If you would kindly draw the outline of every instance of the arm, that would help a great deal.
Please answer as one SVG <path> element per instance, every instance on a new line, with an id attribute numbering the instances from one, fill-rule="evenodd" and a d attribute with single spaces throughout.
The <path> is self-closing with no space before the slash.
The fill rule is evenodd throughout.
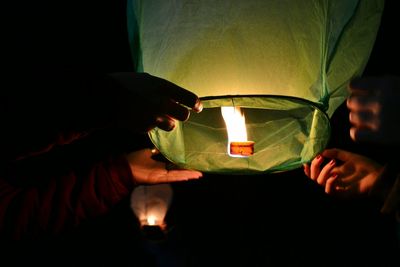
<path id="1" fill-rule="evenodd" d="M 0 230 L 2 235 L 18 239 L 22 236 L 39 236 L 43 233 L 58 233 L 78 224 L 84 219 L 93 217 L 108 211 L 112 206 L 130 193 L 135 183 L 154 183 L 180 181 L 200 177 L 200 173 L 192 171 L 166 171 L 165 163 L 158 163 L 151 159 L 147 150 L 134 152 L 127 155 L 120 151 L 106 151 L 99 156 L 99 149 L 105 145 L 102 141 L 85 146 L 100 130 L 122 128 L 144 133 L 149 129 L 156 126 L 170 130 L 174 127 L 174 119 L 184 120 L 188 119 L 190 107 L 199 112 L 202 106 L 195 95 L 164 80 L 147 74 L 124 73 L 123 77 L 129 81 L 128 86 L 117 78 L 107 75 L 94 75 L 65 72 L 36 72 L 34 76 L 32 72 L 21 80 L 15 80 L 10 90 L 3 92 L 1 113 L 4 129 L 1 136 L 0 197 Z"/>
<path id="2" fill-rule="evenodd" d="M 183 121 L 188 119 L 190 109 L 200 113 L 202 106 L 196 95 L 166 80 L 143 73 L 116 73 L 108 75 L 89 73 L 82 73 L 59 69 L 52 70 L 48 68 L 42 71 L 35 69 L 27 72 L 22 75 L 18 72 L 11 72 L 6 75 L 9 84 L 7 90 L 2 91 L 0 100 L 2 109 L 0 117 L 4 131 L 1 131 L 0 146 L 1 159 L 9 161 L 48 151 L 54 146 L 67 144 L 96 130 L 112 127 L 128 129 L 135 133 L 145 133 L 156 126 L 168 131 L 174 129 L 174 119 Z"/>
<path id="3" fill-rule="evenodd" d="M 47 154 L 19 161 L 2 170 L 0 178 L 0 237 L 7 239 L 32 239 L 60 234 L 69 230 L 83 221 L 105 213 L 123 198 L 129 195 L 134 185 L 134 180 L 128 163 L 123 155 L 117 156 L 105 156 L 95 160 L 90 155 L 79 148 L 82 156 L 74 157 L 73 151 L 53 152 Z"/>
<path id="4" fill-rule="evenodd" d="M 398 168 L 394 168 L 392 164 L 386 164 L 382 173 L 378 178 L 377 181 L 371 189 L 370 196 L 374 198 L 383 203 L 380 211 L 384 214 L 391 214 L 395 216 L 398 222 L 400 219 L 400 174 Z"/>
<path id="5" fill-rule="evenodd" d="M 329 194 L 337 194 L 345 197 L 363 194 L 368 194 L 373 186 L 374 186 L 383 170 L 383 166 L 380 164 L 364 156 L 340 149 L 333 148 L 324 150 L 323 152 L 312 161 L 310 165 L 306 164 L 304 166 L 304 170 L 306 175 L 319 184 L 325 187 L 325 192 Z M 323 165 L 324 158 L 329 160 L 328 164 Z"/>
<path id="6" fill-rule="evenodd" d="M 167 170 L 165 162 L 156 161 L 152 159 L 152 152 L 148 149 L 139 150 L 126 154 L 117 151 L 113 152 L 94 149 L 99 142 L 85 142 L 79 141 L 69 146 L 58 148 L 38 156 L 24 159 L 11 164 L 1 170 L 0 179 L 0 237 L 10 239 L 39 238 L 43 236 L 54 236 L 72 229 L 83 221 L 94 218 L 109 211 L 118 202 L 129 195 L 136 184 L 146 184 L 167 183 L 201 178 L 202 174 L 196 171 L 186 170 Z"/>
<path id="7" fill-rule="evenodd" d="M 399 220 L 400 196 L 400 177 L 397 170 L 393 168 L 390 164 L 382 165 L 364 156 L 339 149 L 327 149 L 318 156 L 309 164 L 304 164 L 304 170 L 306 175 L 313 180 L 324 187 L 327 194 L 332 194 L 341 197 L 355 197 L 361 195 L 367 195 L 382 203 L 381 213 L 397 215 Z M 324 158 L 329 160 L 328 164 L 323 165 Z"/>

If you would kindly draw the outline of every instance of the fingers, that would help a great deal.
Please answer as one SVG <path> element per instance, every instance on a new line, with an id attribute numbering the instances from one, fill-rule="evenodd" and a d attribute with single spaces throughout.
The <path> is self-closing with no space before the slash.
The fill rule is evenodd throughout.
<path id="1" fill-rule="evenodd" d="M 370 141 L 376 139 L 377 132 L 373 131 L 372 131 L 369 129 L 363 128 L 351 127 L 350 130 L 350 136 L 353 141 L 362 142 L 366 141 Z"/>
<path id="2" fill-rule="evenodd" d="M 303 164 L 304 173 L 310 178 L 319 184 L 325 187 L 325 192 L 328 194 L 334 192 L 337 184 L 336 183 L 338 179 L 338 172 L 340 172 L 340 165 L 338 168 L 336 165 L 336 161 L 334 157 L 339 155 L 343 158 L 344 152 L 346 152 L 339 149 L 327 149 L 322 153 L 333 157 L 321 170 L 321 166 L 324 160 L 324 156 L 318 155 L 311 163 L 311 165 Z"/>
<path id="3" fill-rule="evenodd" d="M 325 165 L 318 176 L 316 180 L 318 184 L 323 185 L 327 182 L 328 178 L 329 178 L 332 176 L 331 172 L 332 170 L 335 166 L 335 160 L 333 159 L 331 160 L 330 160 L 328 164 Z"/>
<path id="4" fill-rule="evenodd" d="M 346 105 L 352 112 L 370 112 L 374 114 L 375 114 L 379 113 L 380 109 L 379 100 L 377 97 L 373 96 L 360 96 L 353 94 L 352 94 L 347 98 Z"/>
<path id="5" fill-rule="evenodd" d="M 369 129 L 374 131 L 378 129 L 379 127 L 380 122 L 379 117 L 378 117 L 371 112 L 350 112 L 349 115 L 349 121 L 354 125 L 352 126 L 361 129 Z"/>
<path id="6" fill-rule="evenodd" d="M 321 153 L 322 157 L 331 158 L 330 162 L 322 167 L 321 162 L 316 159 L 314 159 L 309 167 L 304 164 L 304 170 L 306 174 L 320 185 L 324 186 L 325 192 L 328 194 L 336 194 L 340 197 L 346 197 L 365 192 L 367 192 L 381 171 L 382 167 L 371 160 L 361 155 L 338 149 L 332 148 L 334 149 L 326 149 Z"/>
<path id="7" fill-rule="evenodd" d="M 201 112 L 203 108 L 202 104 L 200 100 L 197 95 L 169 81 L 161 78 L 150 75 L 151 74 L 143 73 L 145 79 L 153 79 L 148 84 L 154 84 L 154 88 L 156 91 L 156 93 L 173 100 L 176 102 L 189 108 L 196 112 Z"/>
<path id="8" fill-rule="evenodd" d="M 334 159 L 342 161 L 346 161 L 350 158 L 353 153 L 343 150 L 335 148 L 331 148 L 333 149 L 327 149 L 322 152 L 322 156 L 328 158 Z"/>
<path id="9" fill-rule="evenodd" d="M 167 183 L 185 181 L 187 181 L 195 179 L 200 179 L 203 175 L 201 172 L 193 170 L 183 169 L 177 169 L 177 168 L 170 170 L 168 170 L 167 165 L 167 163 L 161 162 L 155 162 L 153 166 L 155 170 L 156 169 L 162 170 L 157 172 L 153 170 L 151 180 L 149 179 L 147 182 L 152 184 Z"/>
<path id="10" fill-rule="evenodd" d="M 367 141 L 372 140 L 374 136 L 380 127 L 381 121 L 380 116 L 381 110 L 381 106 L 378 101 L 373 103 L 371 99 L 367 104 L 361 102 L 361 97 L 350 97 L 347 101 L 347 106 L 350 111 L 349 116 L 349 120 L 352 125 L 350 132 L 350 136 L 353 141 Z"/>
<path id="11" fill-rule="evenodd" d="M 310 173 L 309 177 L 313 180 L 316 181 L 320 173 L 320 167 L 323 161 L 323 157 L 320 155 L 318 155 L 311 163 L 310 169 Z"/>
<path id="12" fill-rule="evenodd" d="M 150 149 L 143 149 L 136 151 L 127 154 L 126 158 L 131 168 L 132 173 L 134 181 L 138 184 L 151 184 L 166 183 L 180 181 L 185 181 L 194 179 L 198 179 L 202 177 L 202 173 L 198 171 L 183 169 L 177 169 L 167 170 L 167 162 L 161 162 L 152 158 L 157 155 L 158 151 Z"/>
<path id="13" fill-rule="evenodd" d="M 352 188 L 349 183 L 344 182 L 343 179 L 339 178 L 339 175 L 336 173 L 327 179 L 325 186 L 325 193 L 330 194 L 335 194 L 343 197 L 349 194 L 350 193 L 349 190 L 350 189 Z"/>
<path id="14" fill-rule="evenodd" d="M 150 75 L 146 73 L 142 73 L 142 79 L 149 80 L 147 84 L 153 84 L 155 92 L 153 92 L 154 96 L 160 98 L 159 106 L 157 107 L 159 115 L 158 115 L 156 123 L 157 127 L 166 131 L 170 131 L 174 129 L 176 124 L 174 120 L 187 121 L 190 115 L 189 108 L 196 112 L 201 112 L 203 108 L 201 101 L 195 94 L 171 82 L 161 78 Z"/>
<path id="15" fill-rule="evenodd" d="M 163 113 L 171 117 L 172 118 L 182 121 L 186 121 L 189 117 L 190 113 L 188 109 L 178 104 L 173 102 L 174 101 L 167 100 L 166 102 L 165 100 L 162 107 L 160 107 L 162 113 Z"/>
<path id="16" fill-rule="evenodd" d="M 203 174 L 201 172 L 190 170 L 170 170 L 165 177 L 166 180 L 165 181 L 169 182 L 186 181 L 190 180 L 197 179 L 201 178 Z"/>
<path id="17" fill-rule="evenodd" d="M 319 184 L 325 186 L 325 191 L 327 194 L 331 194 L 335 189 L 336 183 L 338 176 L 338 174 L 334 173 L 334 169 L 336 165 L 336 161 L 333 159 L 328 162 L 322 169 L 323 170 L 319 171 L 321 164 L 323 161 L 323 157 L 319 155 L 312 161 L 311 166 L 307 164 L 303 164 L 303 168 L 306 175 Z"/>
<path id="18" fill-rule="evenodd" d="M 347 106 L 350 112 L 349 115 L 349 120 L 352 125 L 350 132 L 350 136 L 353 141 L 368 141 L 373 139 L 381 125 L 382 101 L 382 91 L 385 87 L 386 80 L 382 80 L 382 78 L 374 77 L 365 77 L 352 80 L 348 87 L 351 96 L 347 100 Z"/>
<path id="19" fill-rule="evenodd" d="M 357 78 L 352 80 L 349 84 L 348 88 L 350 92 L 351 93 L 361 95 L 365 95 L 373 93 L 376 90 L 381 87 L 381 81 L 382 80 L 377 77 L 365 77 L 361 78 Z"/>
<path id="20" fill-rule="evenodd" d="M 156 124 L 155 126 L 161 129 L 166 131 L 170 131 L 174 129 L 176 125 L 174 120 L 166 116 L 162 116 L 164 117 L 157 117 L 156 120 Z"/>
<path id="21" fill-rule="evenodd" d="M 311 175 L 310 171 L 310 167 L 309 164 L 303 164 L 303 168 L 305 175 L 311 178 L 310 173 Z"/>
<path id="22" fill-rule="evenodd" d="M 159 115 L 156 119 L 156 126 L 161 129 L 166 131 L 170 131 L 174 129 L 176 125 L 176 124 L 175 120 L 184 121 L 188 120 L 190 113 L 188 109 L 178 104 L 171 101 L 166 101 L 160 105 L 159 110 L 159 112 L 158 110 Z"/>
<path id="23" fill-rule="evenodd" d="M 376 136 L 381 125 L 381 121 L 379 115 L 372 112 L 353 112 L 353 111 L 349 113 L 349 122 L 353 125 L 350 129 L 350 136 L 353 141 L 366 141 L 373 140 Z"/>
<path id="24" fill-rule="evenodd" d="M 335 187 L 335 183 L 338 177 L 338 175 L 336 174 L 332 175 L 334 176 L 329 177 L 326 181 L 325 188 L 325 192 L 328 194 L 330 194 L 334 192 Z"/>

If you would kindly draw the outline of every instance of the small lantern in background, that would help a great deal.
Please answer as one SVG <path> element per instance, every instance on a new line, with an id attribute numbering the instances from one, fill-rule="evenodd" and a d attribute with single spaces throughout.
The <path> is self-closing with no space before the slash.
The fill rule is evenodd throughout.
<path id="1" fill-rule="evenodd" d="M 135 188 L 131 195 L 131 207 L 134 213 L 140 222 L 141 227 L 146 237 L 153 239 L 160 239 L 165 233 L 167 226 L 165 221 L 165 217 L 172 201 L 173 192 L 171 186 L 168 184 L 158 184 L 156 185 L 142 185 Z"/>

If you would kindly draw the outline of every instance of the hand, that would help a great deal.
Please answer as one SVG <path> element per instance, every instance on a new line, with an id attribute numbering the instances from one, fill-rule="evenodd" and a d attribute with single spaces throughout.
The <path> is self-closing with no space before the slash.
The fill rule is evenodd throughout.
<path id="1" fill-rule="evenodd" d="M 375 142 L 380 144 L 395 145 L 400 145 L 400 107 L 398 100 L 400 97 L 400 77 L 389 76 L 381 78 L 373 77 L 369 77 L 353 80 L 349 85 L 350 96 L 347 100 L 347 106 L 350 111 L 349 118 L 352 125 L 350 132 L 351 138 L 355 141 Z"/>
<path id="2" fill-rule="evenodd" d="M 136 132 L 146 132 L 155 127 L 168 131 L 172 130 L 175 126 L 175 120 L 185 121 L 189 118 L 190 110 L 197 112 L 201 112 L 202 108 L 202 104 L 197 96 L 191 92 L 180 87 L 164 79 L 159 78 L 146 73 L 140 73 L 121 72 L 109 74 L 123 86 L 128 90 L 128 96 L 122 100 L 121 106 L 122 112 L 119 118 L 119 124 Z"/>
<path id="3" fill-rule="evenodd" d="M 304 164 L 304 171 L 306 175 L 319 184 L 325 187 L 325 192 L 329 194 L 336 193 L 345 196 L 368 193 L 376 182 L 383 168 L 383 166 L 368 158 L 361 155 L 349 152 L 339 149 L 328 149 L 324 151 L 311 162 L 311 166 L 307 164 Z M 330 160 L 326 165 L 321 166 L 325 158 L 330 159 Z"/>
<path id="4" fill-rule="evenodd" d="M 131 167 L 132 173 L 136 183 L 139 184 L 150 184 L 167 183 L 181 181 L 187 181 L 193 179 L 197 179 L 202 177 L 202 173 L 197 171 L 181 169 L 167 170 L 165 162 L 157 161 L 152 158 L 153 153 L 152 153 L 151 149 L 144 149 L 138 151 L 132 152 L 127 155 L 127 159 Z"/>

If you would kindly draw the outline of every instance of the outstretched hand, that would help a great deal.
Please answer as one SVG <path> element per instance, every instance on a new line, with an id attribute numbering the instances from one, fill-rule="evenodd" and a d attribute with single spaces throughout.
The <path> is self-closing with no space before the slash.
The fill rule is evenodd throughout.
<path id="1" fill-rule="evenodd" d="M 142 149 L 128 154 L 127 159 L 131 167 L 132 173 L 136 184 L 154 184 L 175 182 L 182 181 L 186 181 L 194 179 L 198 179 L 202 177 L 202 173 L 197 171 L 192 170 L 180 169 L 168 170 L 165 162 L 158 161 L 153 159 L 152 156 L 153 154 L 151 149 Z"/>
<path id="2" fill-rule="evenodd" d="M 354 80 L 350 83 L 348 88 L 350 92 L 350 96 L 347 100 L 347 106 L 350 110 L 349 119 L 352 124 L 350 131 L 350 136 L 354 141 L 371 142 L 390 145 L 400 145 L 400 137 L 400 106 L 397 101 L 400 97 L 400 77 L 390 76 L 384 77 L 366 77 Z"/>
<path id="3" fill-rule="evenodd" d="M 329 194 L 335 193 L 344 196 L 346 196 L 369 193 L 370 191 L 377 180 L 383 168 L 380 164 L 364 156 L 339 149 L 326 149 L 311 162 L 311 164 L 303 164 L 305 174 L 310 178 L 325 188 L 325 192 Z M 325 159 L 331 160 L 326 164 L 322 166 Z"/>
<path id="4" fill-rule="evenodd" d="M 123 87 L 127 89 L 128 93 L 126 98 L 122 99 L 121 107 L 122 113 L 118 120 L 119 125 L 137 132 L 146 132 L 156 127 L 168 131 L 172 130 L 175 126 L 175 120 L 186 121 L 189 117 L 191 110 L 195 112 L 201 112 L 202 105 L 197 95 L 166 80 L 146 73 L 120 72 L 110 74 L 110 76 L 120 83 Z"/>

